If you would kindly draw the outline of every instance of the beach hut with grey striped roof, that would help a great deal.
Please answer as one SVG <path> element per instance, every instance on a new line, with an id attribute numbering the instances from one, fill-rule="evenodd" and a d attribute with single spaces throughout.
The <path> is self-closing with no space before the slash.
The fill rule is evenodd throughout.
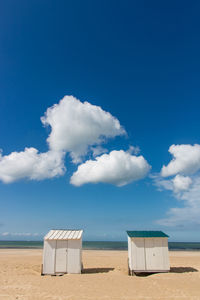
<path id="1" fill-rule="evenodd" d="M 168 235 L 161 231 L 127 231 L 128 239 L 128 262 L 129 274 L 132 275 L 135 273 L 146 272 L 168 272 L 170 269 L 168 249 Z"/>
<path id="2" fill-rule="evenodd" d="M 42 274 L 57 275 L 67 273 L 81 273 L 82 267 L 82 238 L 83 230 L 62 230 L 50 230 L 44 238 L 43 261 Z"/>

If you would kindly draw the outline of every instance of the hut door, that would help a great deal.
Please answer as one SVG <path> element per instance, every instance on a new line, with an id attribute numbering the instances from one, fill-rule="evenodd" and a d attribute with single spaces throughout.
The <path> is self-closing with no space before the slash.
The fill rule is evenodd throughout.
<path id="1" fill-rule="evenodd" d="M 55 262 L 55 273 L 66 273 L 67 271 L 67 251 L 68 243 L 69 242 L 65 241 L 58 240 L 57 242 L 56 240 L 56 245 Z"/>
<path id="2" fill-rule="evenodd" d="M 147 270 L 154 270 L 154 271 L 158 270 L 163 269 L 163 265 L 162 244 L 162 239 L 158 238 L 159 239 L 153 238 L 148 238 L 146 239 L 145 240 L 146 261 L 146 266 Z"/>
<path id="3" fill-rule="evenodd" d="M 68 240 L 68 255 L 67 260 L 68 258 L 67 265 L 67 273 L 81 273 L 81 264 L 80 247 L 80 240 Z"/>

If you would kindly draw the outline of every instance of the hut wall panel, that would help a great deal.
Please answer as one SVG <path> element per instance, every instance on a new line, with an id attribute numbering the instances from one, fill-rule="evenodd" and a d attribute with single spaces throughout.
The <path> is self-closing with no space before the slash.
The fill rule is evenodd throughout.
<path id="1" fill-rule="evenodd" d="M 133 266 L 132 261 L 133 261 L 132 252 L 131 239 L 132 238 L 128 237 L 128 265 L 130 270 L 133 270 Z"/>
<path id="2" fill-rule="evenodd" d="M 67 272 L 70 273 L 81 273 L 81 240 L 68 240 L 68 247 L 67 264 Z"/>
<path id="3" fill-rule="evenodd" d="M 55 272 L 55 255 L 56 241 L 52 240 L 47 240 L 49 241 L 44 241 L 44 245 L 43 260 L 43 274 L 54 274 Z"/>
<path id="4" fill-rule="evenodd" d="M 144 270 L 146 269 L 145 262 L 145 255 L 144 242 L 144 238 L 134 238 L 132 241 L 131 245 L 132 251 L 132 266 L 133 270 Z"/>
<path id="5" fill-rule="evenodd" d="M 167 238 L 163 238 L 162 241 L 163 245 L 162 249 L 163 253 L 163 269 L 166 270 L 170 270 L 169 254 L 168 245 L 168 240 Z"/>
<path id="6" fill-rule="evenodd" d="M 163 270 L 164 268 L 164 262 L 163 251 L 163 247 L 162 249 L 163 243 L 162 238 L 155 238 L 153 239 L 154 241 L 154 265 L 155 263 L 154 268 L 155 266 L 154 270 Z"/>

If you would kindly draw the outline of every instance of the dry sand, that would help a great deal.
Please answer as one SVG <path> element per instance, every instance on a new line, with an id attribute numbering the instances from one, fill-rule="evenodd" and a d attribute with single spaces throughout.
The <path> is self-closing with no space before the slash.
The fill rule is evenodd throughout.
<path id="1" fill-rule="evenodd" d="M 167 273 L 155 274 L 143 277 L 139 276 L 133 276 L 131 277 L 127 275 L 127 251 L 83 251 L 83 255 L 84 273 L 79 275 L 49 276 L 41 276 L 40 273 L 42 257 L 42 250 L 28 250 L 0 249 L 0 300 L 16 299 L 21 300 L 46 300 L 50 299 L 55 300 L 105 300 L 160 299 L 200 299 L 200 252 L 170 252 L 171 273 Z"/>

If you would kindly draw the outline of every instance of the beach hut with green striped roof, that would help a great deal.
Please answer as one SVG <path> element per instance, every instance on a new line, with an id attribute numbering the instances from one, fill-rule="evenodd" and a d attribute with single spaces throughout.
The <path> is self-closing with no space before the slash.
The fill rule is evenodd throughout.
<path id="1" fill-rule="evenodd" d="M 168 272 L 170 269 L 169 259 L 168 244 L 168 235 L 161 231 L 127 231 L 128 239 L 128 262 L 129 274 L 132 275 L 135 273 L 146 272 Z"/>

